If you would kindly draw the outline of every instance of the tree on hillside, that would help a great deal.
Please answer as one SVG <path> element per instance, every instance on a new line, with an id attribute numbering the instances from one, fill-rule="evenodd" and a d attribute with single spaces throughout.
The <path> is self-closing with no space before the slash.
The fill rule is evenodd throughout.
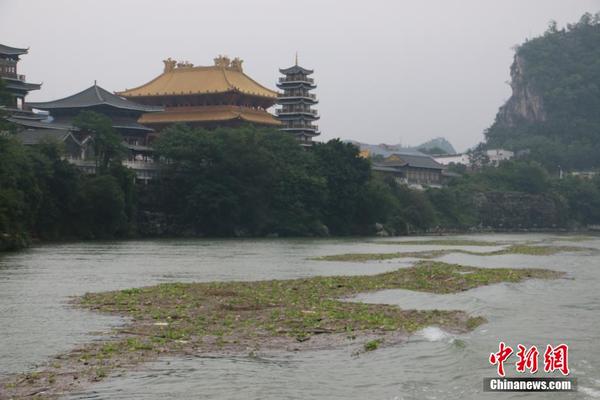
<path id="1" fill-rule="evenodd" d="M 544 35 L 528 41 L 517 48 L 514 62 L 511 68 L 513 95 L 499 112 L 494 123 L 485 133 L 489 147 L 502 147 L 514 150 L 529 150 L 528 158 L 538 161 L 551 170 L 556 172 L 559 164 L 563 169 L 572 170 L 588 169 L 600 166 L 600 157 L 596 157 L 600 150 L 600 90 L 600 14 L 584 14 L 578 23 L 567 25 L 567 29 L 558 29 L 555 23 L 551 23 Z"/>

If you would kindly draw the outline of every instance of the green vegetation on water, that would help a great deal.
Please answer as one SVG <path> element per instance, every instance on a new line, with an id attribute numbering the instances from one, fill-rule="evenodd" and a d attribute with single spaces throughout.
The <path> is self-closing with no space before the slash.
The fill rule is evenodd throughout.
<path id="1" fill-rule="evenodd" d="M 493 242 L 489 241 L 482 241 L 463 239 L 435 239 L 431 240 L 416 240 L 394 241 L 379 241 L 375 243 L 379 244 L 400 245 L 430 245 L 453 246 L 479 246 L 483 247 L 488 246 L 500 246 L 504 243 Z"/>
<path id="2" fill-rule="evenodd" d="M 447 254 L 458 253 L 481 256 L 492 256 L 510 254 L 515 254 L 539 256 L 543 256 L 552 255 L 564 252 L 592 251 L 592 249 L 582 247 L 570 246 L 511 245 L 503 249 L 487 252 L 478 252 L 461 249 L 435 250 L 415 252 L 377 253 L 350 253 L 335 255 L 331 255 L 313 258 L 313 260 L 326 261 L 336 261 L 359 262 L 388 260 L 402 258 L 417 258 L 426 259 L 437 258 Z"/>
<path id="3" fill-rule="evenodd" d="M 404 310 L 392 305 L 362 303 L 344 299 L 360 293 L 391 289 L 404 289 L 443 294 L 460 292 L 476 287 L 502 282 L 517 282 L 530 278 L 552 279 L 561 277 L 563 273 L 538 269 L 477 268 L 431 261 L 422 261 L 411 267 L 375 275 L 318 277 L 298 279 L 249 282 L 175 283 L 109 292 L 86 294 L 74 302 L 84 308 L 128 317 L 132 320 L 117 331 L 117 337 L 108 341 L 91 343 L 66 354 L 57 356 L 54 361 L 35 374 L 19 375 L 2 382 L 9 397 L 20 398 L 41 389 L 50 397 L 73 389 L 73 382 L 96 381 L 103 379 L 113 371 L 129 368 L 162 355 L 216 353 L 252 353 L 259 349 L 281 350 L 308 345 L 319 338 L 330 337 L 329 346 L 344 344 L 363 337 L 369 338 L 362 345 L 365 352 L 377 349 L 385 338 L 392 338 L 394 333 L 406 335 L 432 324 L 453 331 L 469 331 L 486 322 L 483 317 L 470 317 L 464 311 Z"/>

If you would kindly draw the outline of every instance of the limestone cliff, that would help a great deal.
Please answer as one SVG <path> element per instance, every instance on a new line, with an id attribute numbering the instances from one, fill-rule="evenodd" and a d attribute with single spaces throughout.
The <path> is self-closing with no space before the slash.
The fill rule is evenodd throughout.
<path id="1" fill-rule="evenodd" d="M 537 93 L 531 84 L 524 79 L 525 60 L 517 53 L 514 58 L 514 61 L 511 67 L 511 81 L 512 95 L 506 103 L 500 108 L 496 119 L 497 123 L 503 126 L 512 127 L 518 123 L 523 121 L 532 123 L 539 122 L 543 122 L 547 119 L 541 95 Z"/>

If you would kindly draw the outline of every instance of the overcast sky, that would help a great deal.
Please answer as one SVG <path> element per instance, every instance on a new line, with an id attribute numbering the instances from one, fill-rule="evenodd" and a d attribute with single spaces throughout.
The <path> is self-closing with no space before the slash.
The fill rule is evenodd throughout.
<path id="1" fill-rule="evenodd" d="M 214 57 L 223 54 L 244 59 L 244 71 L 266 87 L 275 88 L 279 68 L 290 66 L 298 50 L 300 65 L 315 70 L 322 141 L 337 137 L 372 143 L 415 145 L 437 136 L 446 137 L 460 152 L 480 141 L 483 130 L 491 124 L 498 108 L 510 95 L 508 80 L 514 45 L 544 32 L 549 20 L 556 20 L 560 25 L 578 20 L 583 13 L 600 11 L 600 0 L 374 0 L 362 1 L 304 0 L 300 1 L 270 0 L 180 0 L 158 1 L 128 0 L 0 0 L 0 43 L 18 47 L 30 47 L 30 54 L 23 57 L 19 67 L 30 82 L 43 82 L 43 88 L 29 96 L 28 101 L 46 101 L 66 96 L 89 87 L 94 81 L 111 92 L 141 85 L 162 72 L 162 60 L 168 57 L 189 61 L 197 65 L 211 65 Z"/>

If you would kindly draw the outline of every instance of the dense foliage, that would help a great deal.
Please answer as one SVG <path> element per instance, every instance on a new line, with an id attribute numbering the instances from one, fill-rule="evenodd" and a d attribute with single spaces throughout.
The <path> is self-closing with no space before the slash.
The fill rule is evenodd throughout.
<path id="1" fill-rule="evenodd" d="M 0 134 L 0 250 L 23 247 L 31 238 L 46 239 L 89 238 L 110 238 L 130 235 L 134 231 L 135 208 L 135 190 L 132 172 L 117 163 L 109 163 L 95 176 L 84 176 L 78 169 L 63 158 L 62 143 L 49 141 L 33 147 L 24 146 L 10 133 Z"/>
<path id="2" fill-rule="evenodd" d="M 60 144 L 48 142 L 34 147 L 25 147 L 11 137 L 0 137 L 0 229 L 2 248 L 19 247 L 30 237 L 44 239 L 87 238 L 110 238 L 150 234 L 139 226 L 140 215 L 150 210 L 164 217 L 168 229 L 162 234 L 200 236 L 295 236 L 358 235 L 380 233 L 400 234 L 440 230 L 465 230 L 475 227 L 510 228 L 545 227 L 543 211 L 536 210 L 537 204 L 550 204 L 555 215 L 551 226 L 600 224 L 600 177 L 592 180 L 569 176 L 562 179 L 553 178 L 539 163 L 524 161 L 503 162 L 499 167 L 484 167 L 477 171 L 464 172 L 442 189 L 413 190 L 390 179 L 371 175 L 370 161 L 360 157 L 355 146 L 335 140 L 304 150 L 290 137 L 279 132 L 248 127 L 210 131 L 174 126 L 165 131 L 154 145 L 164 164 L 160 178 L 145 186 L 134 185 L 133 172 L 112 161 L 95 176 L 87 176 L 62 158 Z M 510 195 L 499 199 L 506 205 L 481 201 L 495 194 Z M 500 226 L 498 216 L 509 222 Z"/>
<path id="3" fill-rule="evenodd" d="M 528 41 L 517 48 L 516 57 L 523 63 L 517 84 L 531 96 L 537 96 L 540 100 L 545 117 L 543 121 L 531 121 L 512 114 L 510 124 L 502 118 L 501 114 L 486 133 L 488 147 L 502 147 L 515 150 L 525 150 L 529 152 L 527 158 L 539 161 L 553 173 L 561 167 L 566 170 L 582 170 L 600 167 L 600 93 L 600 13 L 593 16 L 586 13 L 578 23 L 569 25 L 565 28 L 559 30 L 554 21 L 544 35 Z M 533 98 L 523 99 L 524 102 L 530 102 Z"/>
<path id="4" fill-rule="evenodd" d="M 370 162 L 358 156 L 358 149 L 353 145 L 336 140 L 317 145 L 312 151 L 304 151 L 292 137 L 276 131 L 262 130 L 248 126 L 237 129 L 222 128 L 212 131 L 175 126 L 164 131 L 155 144 L 158 154 L 168 161 L 161 179 L 154 185 L 160 197 L 158 209 L 173 214 L 175 223 L 196 234 L 225 236 L 236 235 L 324 235 L 330 231 L 335 234 L 354 234 L 362 232 L 376 216 L 368 214 L 364 205 L 377 195 L 377 188 L 370 183 Z"/>

